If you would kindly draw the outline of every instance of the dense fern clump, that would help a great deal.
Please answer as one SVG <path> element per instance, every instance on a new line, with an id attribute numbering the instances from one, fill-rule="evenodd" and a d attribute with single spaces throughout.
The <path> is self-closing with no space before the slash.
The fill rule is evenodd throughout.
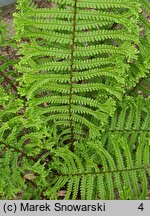
<path id="1" fill-rule="evenodd" d="M 150 23 L 148 19 L 150 12 L 150 4 L 148 0 L 103 0 L 92 1 L 88 0 L 55 0 L 50 3 L 50 8 L 40 8 L 35 1 L 18 0 L 16 7 L 18 11 L 14 14 L 14 19 L 16 32 L 13 40 L 16 40 L 21 59 L 14 60 L 1 56 L 2 61 L 0 83 L 0 106 L 0 122 L 1 126 L 0 133 L 0 199 L 11 199 L 18 195 L 23 199 L 124 199 L 146 199 L 149 187 L 148 182 L 150 175 L 150 107 L 149 93 L 150 47 Z M 5 87 L 3 83 L 10 74 L 14 74 Z M 4 46 L 4 26 L 0 29 Z M 11 71 L 9 65 L 13 66 Z M 61 190 L 65 192 L 62 196 Z M 15 90 L 11 89 L 15 86 Z"/>

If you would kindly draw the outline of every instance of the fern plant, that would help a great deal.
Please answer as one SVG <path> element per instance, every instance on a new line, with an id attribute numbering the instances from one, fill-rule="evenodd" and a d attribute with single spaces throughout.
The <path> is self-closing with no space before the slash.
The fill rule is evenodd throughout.
<path id="1" fill-rule="evenodd" d="M 21 194 L 21 199 L 147 199 L 148 181 L 150 173 L 150 126 L 149 77 L 150 62 L 149 55 L 149 22 L 145 13 L 149 13 L 149 2 L 145 0 L 134 1 L 130 0 L 97 0 L 93 2 L 88 0 L 53 0 L 50 8 L 40 8 L 34 1 L 18 0 L 17 11 L 14 15 L 16 32 L 15 37 L 20 55 L 20 59 L 17 63 L 12 63 L 20 74 L 17 79 L 19 85 L 14 96 L 8 91 L 1 88 L 1 117 L 0 141 L 1 156 L 0 165 L 1 171 L 0 180 L 1 186 L 0 195 L 1 199 L 6 198 L 10 199 Z M 10 190 L 7 186 L 12 178 Z M 66 194 L 61 194 L 62 189 Z"/>
<path id="2" fill-rule="evenodd" d="M 138 147 L 135 154 L 135 158 L 133 157 L 128 145 L 127 139 L 123 138 L 118 139 L 117 135 L 111 137 L 113 152 L 109 153 L 105 148 L 103 148 L 101 142 L 95 142 L 89 141 L 86 143 L 75 144 L 75 148 L 77 146 L 73 154 L 68 148 L 63 148 L 57 149 L 56 154 L 55 152 L 54 160 L 51 165 L 52 170 L 57 172 L 52 182 L 50 183 L 51 187 L 46 189 L 45 194 L 52 199 L 58 199 L 58 191 L 67 184 L 67 192 L 64 199 L 76 199 L 80 191 L 81 199 L 85 199 L 89 200 L 94 199 L 112 199 L 117 198 L 116 194 L 123 199 L 142 199 L 146 197 L 147 189 L 147 177 L 146 172 L 147 168 L 146 164 L 149 164 L 149 148 L 148 139 L 139 139 Z"/>
<path id="3" fill-rule="evenodd" d="M 22 87 L 19 92 L 22 96 L 26 95 L 28 102 L 29 112 L 37 113 L 45 116 L 45 120 L 54 126 L 59 133 L 63 132 L 63 141 L 68 140 L 73 144 L 74 141 L 80 139 L 81 134 L 86 137 L 88 128 L 89 138 L 99 136 L 99 131 L 106 122 L 108 117 L 113 113 L 115 105 L 116 98 L 120 100 L 124 89 L 126 74 L 128 70 L 131 59 L 136 59 L 137 50 L 133 44 L 139 43 L 138 37 L 139 31 L 137 24 L 138 19 L 139 5 L 131 1 L 119 2 L 112 1 L 103 3 L 98 1 L 96 3 L 75 1 L 55 1 L 56 6 L 50 9 L 39 9 L 31 2 L 21 1 L 17 8 L 22 10 L 15 17 L 18 39 L 22 37 L 29 39 L 28 43 L 21 43 L 22 48 L 21 52 L 24 56 L 17 67 L 19 71 L 23 72 L 23 76 L 20 80 Z M 43 107 L 42 103 L 46 103 L 46 107 Z"/>
<path id="4" fill-rule="evenodd" d="M 150 13 L 150 5 L 148 0 L 141 0 L 142 8 L 142 13 L 140 13 L 139 20 L 140 29 L 141 29 L 139 49 L 140 51 L 138 58 L 138 60 L 134 63 L 136 64 L 131 64 L 130 75 L 131 73 L 130 80 L 131 89 L 128 90 L 128 94 L 136 96 L 136 95 L 141 94 L 145 97 L 149 96 L 149 84 L 150 86 L 149 80 L 150 60 L 150 23 L 148 17 Z"/>
<path id="5" fill-rule="evenodd" d="M 28 172 L 26 165 L 30 160 L 36 162 L 38 159 L 38 154 L 42 156 L 42 143 L 45 144 L 40 140 L 44 139 L 45 133 L 45 128 L 42 121 L 42 126 L 40 120 L 36 118 L 35 120 L 33 117 L 29 120 L 24 114 L 24 99 L 19 97 L 17 90 L 17 83 L 16 78 L 20 75 L 14 66 L 18 61 L 18 55 L 11 55 L 17 51 L 13 50 L 16 48 L 15 42 L 13 38 L 8 38 L 8 28 L 2 21 L 0 24 L 0 39 L 1 37 L 0 46 L 0 85 L 0 199 L 10 199 L 22 191 L 26 189 L 25 183 L 28 179 L 23 177 L 26 176 Z M 29 143 L 29 138 L 31 143 L 33 143 L 32 150 L 35 149 L 35 143 L 41 148 L 34 152 L 34 158 L 31 153 L 28 156 L 28 149 L 26 149 L 25 144 Z M 20 165 L 17 161 L 24 157 L 28 161 L 23 165 L 21 171 Z M 11 50 L 10 54 L 7 50 Z"/>

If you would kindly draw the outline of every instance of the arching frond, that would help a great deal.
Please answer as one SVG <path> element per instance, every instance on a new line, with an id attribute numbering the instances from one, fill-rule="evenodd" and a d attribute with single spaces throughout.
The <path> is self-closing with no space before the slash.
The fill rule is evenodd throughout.
<path id="1" fill-rule="evenodd" d="M 46 189 L 45 194 L 49 199 L 59 199 L 59 192 L 62 188 L 66 188 L 66 194 L 64 199 L 85 199 L 89 200 L 94 199 L 115 199 L 117 194 L 117 198 L 122 199 L 145 199 L 147 192 L 148 185 L 147 178 L 147 174 L 149 173 L 150 165 L 149 167 L 150 158 L 147 154 L 147 159 L 142 155 L 149 152 L 149 139 L 145 140 L 139 139 L 136 153 L 136 157 L 134 157 L 130 150 L 126 138 L 118 138 L 117 136 L 113 136 L 112 139 L 113 152 L 111 153 L 103 148 L 100 142 L 94 143 L 90 141 L 84 144 L 80 143 L 76 143 L 75 146 L 76 148 L 74 154 L 67 148 L 63 148 L 57 149 L 52 162 L 51 167 L 54 173 L 57 173 L 52 176 L 51 187 Z"/>

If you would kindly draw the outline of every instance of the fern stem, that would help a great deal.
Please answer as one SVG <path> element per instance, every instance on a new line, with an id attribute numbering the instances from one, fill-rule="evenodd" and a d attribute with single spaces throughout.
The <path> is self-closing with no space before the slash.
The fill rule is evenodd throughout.
<path id="1" fill-rule="evenodd" d="M 8 148 L 12 148 L 17 152 L 21 154 L 25 157 L 30 160 L 32 160 L 36 162 L 37 162 L 36 158 L 35 158 L 31 156 L 29 156 L 21 150 L 13 146 L 12 146 L 5 144 L 5 149 L 7 147 Z M 2 142 L 1 144 L 3 144 Z"/>
<path id="2" fill-rule="evenodd" d="M 58 173 L 54 175 L 57 176 L 69 176 L 67 175 L 75 176 L 90 175 L 90 174 L 93 175 L 104 175 L 108 173 L 110 174 L 110 173 L 114 174 L 113 173 L 130 172 L 142 170 L 145 170 L 145 172 L 148 172 L 149 168 L 150 170 L 150 165 L 145 165 L 145 166 L 130 168 L 119 170 L 110 170 L 106 171 L 92 172 L 86 172 L 78 173 L 68 174 Z"/>
<path id="3" fill-rule="evenodd" d="M 70 86 L 69 101 L 69 116 L 70 122 L 71 138 L 71 144 L 73 144 L 74 138 L 74 130 L 73 125 L 72 114 L 71 110 L 72 106 L 72 94 L 73 82 L 72 80 L 73 76 L 73 72 L 74 56 L 75 40 L 76 23 L 76 19 L 77 7 L 77 0 L 75 0 L 74 9 L 73 25 L 73 33 L 72 38 L 71 51 L 70 66 Z"/>
<path id="4" fill-rule="evenodd" d="M 33 160 L 32 161 L 36 162 L 48 151 L 46 150 L 40 153 L 35 157 L 29 156 L 24 152 L 21 150 L 13 146 L 6 144 L 5 143 L 5 148 L 9 148 L 10 149 L 11 148 L 15 150 L 17 152 L 21 154 L 23 154 L 21 155 L 25 157 L 29 160 Z M 1 141 L 0 144 L 3 144 Z"/>

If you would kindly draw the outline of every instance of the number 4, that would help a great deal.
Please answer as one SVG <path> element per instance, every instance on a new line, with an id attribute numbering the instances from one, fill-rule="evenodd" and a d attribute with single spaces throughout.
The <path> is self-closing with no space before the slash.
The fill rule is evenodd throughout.
<path id="1" fill-rule="evenodd" d="M 138 208 L 139 210 L 143 211 L 144 209 L 143 203 L 141 203 Z"/>

